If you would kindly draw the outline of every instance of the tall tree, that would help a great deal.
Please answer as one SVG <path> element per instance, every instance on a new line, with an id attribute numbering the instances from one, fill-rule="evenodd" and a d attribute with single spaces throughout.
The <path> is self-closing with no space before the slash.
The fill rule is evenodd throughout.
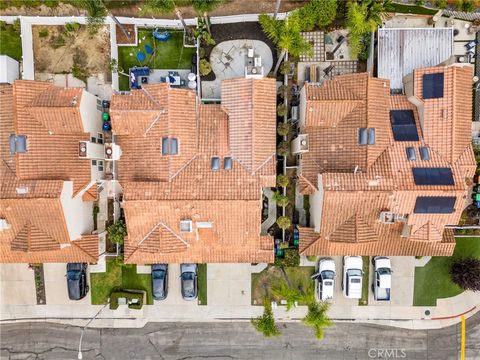
<path id="1" fill-rule="evenodd" d="M 104 24 L 104 19 L 107 14 L 107 10 L 102 0 L 77 0 L 77 4 L 78 6 L 87 10 L 88 15 L 86 20 L 87 26 L 89 33 L 93 35 L 97 32 L 100 26 Z"/>
<path id="2" fill-rule="evenodd" d="M 287 52 L 294 56 L 311 53 L 312 49 L 310 43 L 303 38 L 301 34 L 302 28 L 301 23 L 301 19 L 297 10 L 294 10 L 284 21 L 277 20 L 270 16 L 265 14 L 259 15 L 259 21 L 265 34 L 272 42 L 276 44 L 281 51 L 273 72 L 274 76 L 276 76 L 281 63 Z"/>
<path id="3" fill-rule="evenodd" d="M 192 29 L 188 28 L 183 18 L 183 16 L 179 8 L 175 4 L 174 0 L 146 0 L 144 8 L 155 13 L 159 13 L 164 14 L 170 13 L 173 11 L 182 24 L 182 27 L 189 38 L 192 34 Z"/>
<path id="4" fill-rule="evenodd" d="M 194 9 L 203 19 L 207 29 L 208 33 L 211 35 L 210 23 L 209 22 L 208 13 L 210 12 L 221 4 L 222 0 L 192 0 L 192 5 Z"/>
<path id="5" fill-rule="evenodd" d="M 308 311 L 306 316 L 302 320 L 306 326 L 312 327 L 315 333 L 316 338 L 320 340 L 324 337 L 324 328 L 327 327 L 333 326 L 333 322 L 328 318 L 327 312 L 331 304 L 327 302 L 318 302 L 314 299 L 308 302 Z"/>
<path id="6" fill-rule="evenodd" d="M 450 274 L 453 282 L 465 290 L 480 291 L 480 259 L 473 257 L 466 257 L 468 258 L 459 259 L 454 261 L 450 269 Z"/>

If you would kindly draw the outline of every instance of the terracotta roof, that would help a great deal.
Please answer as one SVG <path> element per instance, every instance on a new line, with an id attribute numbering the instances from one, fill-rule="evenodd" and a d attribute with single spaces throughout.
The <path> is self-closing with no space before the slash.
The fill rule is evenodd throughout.
<path id="1" fill-rule="evenodd" d="M 126 263 L 136 263 L 145 264 L 159 262 L 171 263 L 194 262 L 201 263 L 212 262 L 216 263 L 223 262 L 273 262 L 273 252 L 272 239 L 268 236 L 263 238 L 259 233 L 259 220 L 261 216 L 261 204 L 258 200 L 208 201 L 203 200 L 197 201 L 188 200 L 170 201 L 164 201 L 138 200 L 125 202 L 124 206 L 129 235 L 125 250 L 126 254 L 125 259 Z M 180 220 L 192 220 L 192 232 L 181 232 L 180 227 Z"/>
<path id="2" fill-rule="evenodd" d="M 87 235 L 75 241 L 70 241 L 67 228 L 65 223 L 62 205 L 59 198 L 35 198 L 17 199 L 0 199 L 0 218 L 5 219 L 10 226 L 7 230 L 0 231 L 0 262 L 36 262 L 40 263 L 49 262 L 95 262 L 98 258 L 98 235 Z"/>
<path id="3" fill-rule="evenodd" d="M 251 173 L 255 172 L 275 155 L 276 137 L 271 135 L 275 133 L 276 123 L 271 120 L 276 118 L 276 84 L 274 79 L 270 78 L 256 79 L 235 78 L 222 81 L 221 88 L 222 106 L 228 115 L 229 143 L 232 155 L 239 162 Z"/>
<path id="4" fill-rule="evenodd" d="M 299 183 L 301 192 L 305 194 L 314 194 L 318 187 L 322 189 L 322 208 L 312 212 L 312 222 L 317 228 L 301 228 L 300 252 L 304 255 L 451 255 L 455 245 L 452 232 L 444 226 L 457 223 L 466 204 L 469 186 L 467 179 L 473 177 L 476 165 L 470 143 L 471 103 L 471 70 L 438 67 L 418 70 L 414 74 L 415 94 L 421 94 L 421 73 L 445 72 L 444 99 L 417 99 L 418 104 L 423 106 L 423 125 L 416 106 L 403 95 L 391 95 L 382 89 L 384 81 L 369 78 L 364 74 L 341 76 L 321 87 L 306 84 L 306 125 L 301 131 L 309 134 L 309 152 L 302 155 Z M 393 141 L 389 110 L 412 110 L 419 135 L 419 141 Z M 416 198 L 425 196 L 450 196 L 456 198 L 453 214 L 420 214 L 414 212 Z M 412 168 L 449 168 L 452 172 L 454 185 L 416 185 Z M 359 146 L 357 131 L 359 127 L 372 127 L 376 129 L 375 145 Z M 379 216 L 383 212 L 396 214 L 398 218 L 393 224 L 382 223 Z M 416 160 L 409 160 L 406 155 L 407 146 L 416 150 Z M 420 158 L 419 147 L 428 148 L 429 160 Z M 312 118 L 308 120 L 309 107 L 322 106 L 326 109 L 312 111 Z M 363 112 L 361 99 L 366 99 L 366 124 Z M 439 120 L 444 108 L 448 108 L 448 118 Z M 375 84 L 374 88 L 359 86 L 363 83 Z M 356 163 L 361 163 L 355 173 L 352 166 Z M 348 98 L 356 104 L 346 105 Z M 359 93 L 363 88 L 364 96 Z"/>
<path id="5" fill-rule="evenodd" d="M 260 197 L 262 187 L 275 186 L 276 163 L 275 154 L 275 81 L 258 80 L 245 82 L 241 78 L 228 85 L 231 92 L 236 87 L 243 91 L 247 83 L 256 94 L 254 98 L 246 97 L 254 102 L 255 110 L 250 109 L 250 132 L 253 125 L 258 128 L 253 136 L 255 143 L 247 142 L 254 148 L 249 151 L 252 162 L 246 166 L 244 153 L 235 153 L 232 148 L 232 136 L 238 136 L 232 129 L 232 118 L 218 105 L 213 104 L 196 106 L 194 91 L 174 89 L 166 85 L 147 86 L 145 90 L 133 90 L 132 95 L 117 95 L 113 97 L 111 107 L 113 131 L 121 133 L 118 137 L 122 152 L 119 168 L 119 178 L 124 190 L 124 204 L 127 227 L 129 235 L 125 243 L 126 261 L 131 263 L 180 262 L 252 262 L 273 261 L 273 242 L 271 237 L 260 237 L 261 207 Z M 215 223 L 213 229 L 199 229 L 199 240 L 186 234 L 178 235 L 180 216 L 191 217 L 194 222 L 199 218 L 212 219 Z M 136 132 L 129 127 L 138 111 L 143 114 L 144 109 L 163 112 L 157 120 L 143 122 L 141 127 L 149 130 Z M 164 156 L 161 151 L 162 137 L 177 137 L 179 146 L 178 155 Z M 220 168 L 215 171 L 211 169 L 212 157 L 219 157 Z M 223 169 L 225 158 L 232 158 L 232 170 Z M 259 148 L 260 137 L 273 140 L 262 140 L 264 147 Z M 128 111 L 130 101 L 134 110 Z M 238 128 L 240 132 L 246 133 L 246 129 Z M 157 104 L 151 100 L 159 99 Z M 268 93 L 274 100 L 267 98 Z M 133 104 L 138 97 L 139 103 Z"/>
<path id="6" fill-rule="evenodd" d="M 96 183 L 91 186 L 83 193 L 82 198 L 83 201 L 96 201 L 98 198 L 98 187 Z"/>
<path id="7" fill-rule="evenodd" d="M 73 96 L 81 97 L 81 89 L 55 89 L 52 84 L 35 81 L 15 81 L 13 88 L 14 112 L 14 126 L 16 135 L 27 135 L 27 153 L 15 154 L 16 166 L 16 176 L 23 180 L 44 180 L 49 179 L 73 181 L 75 194 L 82 189 L 91 181 L 91 170 L 90 161 L 78 158 L 78 141 L 90 139 L 89 134 L 82 131 L 60 131 L 60 122 L 69 120 L 73 129 L 79 130 L 78 119 L 72 115 L 72 111 L 78 112 L 78 103 L 74 106 L 66 106 L 66 102 Z M 46 123 L 51 124 L 56 123 L 51 128 L 53 135 L 46 127 Z M 54 100 L 54 96 L 60 94 L 61 100 Z M 39 105 L 31 108 L 32 104 Z M 50 103 L 53 107 L 47 107 Z M 42 109 L 37 108 L 41 105 Z"/>

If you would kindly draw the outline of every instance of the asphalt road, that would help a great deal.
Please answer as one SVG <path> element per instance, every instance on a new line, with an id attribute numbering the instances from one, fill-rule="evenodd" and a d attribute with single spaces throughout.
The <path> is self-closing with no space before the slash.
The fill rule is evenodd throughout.
<path id="1" fill-rule="evenodd" d="M 222 359 L 307 359 L 311 360 L 364 359 L 424 359 L 441 360 L 460 359 L 460 325 L 438 330 L 421 330 L 417 331 L 363 324 L 338 323 L 332 328 L 327 330 L 323 341 L 317 341 L 308 328 L 298 323 L 280 323 L 282 335 L 272 339 L 267 339 L 255 331 L 250 323 L 149 323 L 146 327 L 139 329 L 87 329 L 83 342 L 83 359 L 163 359 L 167 360 Z M 80 332 L 80 328 L 50 323 L 18 323 L 0 325 L 1 344 L 0 359 L 76 359 Z M 473 317 L 467 320 L 467 333 L 466 360 L 480 360 L 480 312 Z"/>

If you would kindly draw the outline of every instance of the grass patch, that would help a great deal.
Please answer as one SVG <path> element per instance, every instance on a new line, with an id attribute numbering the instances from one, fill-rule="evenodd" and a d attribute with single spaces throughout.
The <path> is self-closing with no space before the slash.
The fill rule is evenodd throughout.
<path id="1" fill-rule="evenodd" d="M 466 238 L 456 238 L 456 246 L 453 256 L 449 257 L 434 257 L 423 267 L 416 267 L 415 272 L 414 295 L 413 306 L 435 306 L 438 299 L 456 296 L 464 291 L 459 286 L 452 282 L 449 273 L 450 266 L 453 260 L 457 258 L 462 258 L 468 256 L 474 256 L 480 258 L 480 237 L 470 237 Z"/>
<path id="2" fill-rule="evenodd" d="M 21 43 L 20 32 L 16 30 L 12 24 L 7 24 L 1 21 L 0 28 L 0 55 L 7 55 L 16 60 L 20 62 L 22 55 L 22 48 Z"/>
<path id="3" fill-rule="evenodd" d="M 362 296 L 359 300 L 358 303 L 360 306 L 364 306 L 368 305 L 368 301 L 369 281 L 369 275 L 370 261 L 370 257 L 368 256 L 362 256 L 363 264 L 363 270 L 362 291 Z"/>
<path id="4" fill-rule="evenodd" d="M 395 3 L 391 3 L 391 12 L 404 13 L 421 14 L 428 15 L 432 15 L 436 14 L 438 10 L 434 9 L 424 8 L 426 7 L 415 5 L 408 5 Z"/>
<path id="5" fill-rule="evenodd" d="M 280 304 L 281 299 L 272 294 L 270 290 L 272 286 L 279 285 L 286 282 L 286 281 L 279 267 L 269 266 L 260 273 L 252 273 L 252 304 L 262 306 L 265 296 L 265 289 L 267 289 L 269 301 L 275 301 Z M 314 286 L 314 283 L 311 277 L 315 272 L 315 266 L 303 266 L 301 267 L 286 267 L 285 270 L 293 286 L 298 287 L 300 284 L 305 291 L 310 286 Z M 299 303 L 299 305 L 307 305 L 303 303 Z"/>
<path id="6" fill-rule="evenodd" d="M 147 304 L 152 306 L 153 302 L 151 284 L 151 274 L 136 274 L 136 265 L 120 266 L 116 264 L 113 258 L 106 258 L 106 273 L 92 273 L 90 276 L 91 298 L 93 305 L 106 304 L 111 293 L 116 288 L 143 290 L 147 292 Z"/>
<path id="7" fill-rule="evenodd" d="M 119 68 L 123 69 L 124 72 L 128 73 L 128 69 L 137 66 L 147 66 L 153 69 L 191 69 L 191 57 L 195 52 L 195 48 L 187 48 L 183 47 L 183 31 L 168 31 L 173 35 L 170 39 L 164 42 L 155 40 L 152 35 L 152 30 L 142 29 L 138 29 L 138 36 L 140 42 L 137 47 L 131 46 L 122 46 L 118 47 L 118 54 L 119 58 L 118 62 Z M 126 81 L 122 79 L 120 82 L 120 90 L 128 90 L 128 78 L 125 77 Z M 137 61 L 136 54 L 141 51 L 146 55 L 145 61 L 141 62 Z M 146 54 L 145 45 L 150 46 L 154 51 L 153 55 Z M 120 75 L 120 79 L 124 77 Z M 127 88 L 124 87 L 127 83 Z"/>
<path id="8" fill-rule="evenodd" d="M 207 305 L 207 264 L 198 264 L 197 268 L 198 274 L 198 301 L 199 305 Z"/>

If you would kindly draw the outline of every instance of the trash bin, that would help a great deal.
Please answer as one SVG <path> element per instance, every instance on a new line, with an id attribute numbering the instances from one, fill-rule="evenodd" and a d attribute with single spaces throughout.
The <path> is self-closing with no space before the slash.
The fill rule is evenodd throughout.
<path id="1" fill-rule="evenodd" d="M 107 112 L 103 112 L 102 115 L 102 120 L 104 121 L 108 121 L 109 119 L 109 113 Z"/>

